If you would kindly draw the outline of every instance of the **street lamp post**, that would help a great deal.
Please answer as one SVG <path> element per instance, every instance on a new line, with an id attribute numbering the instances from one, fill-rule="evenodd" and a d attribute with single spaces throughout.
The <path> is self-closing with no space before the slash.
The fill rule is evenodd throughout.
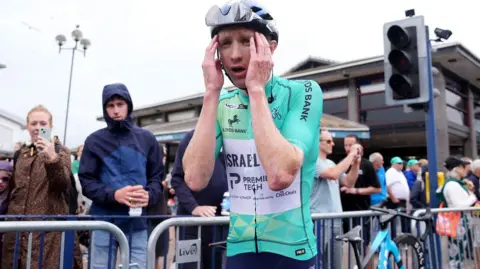
<path id="1" fill-rule="evenodd" d="M 78 52 L 83 52 L 85 58 L 86 54 L 86 50 L 92 45 L 89 39 L 83 38 L 83 33 L 79 29 L 79 25 L 77 25 L 75 29 L 71 34 L 73 39 L 75 42 L 74 47 L 68 48 L 63 47 L 66 41 L 66 37 L 63 34 L 57 35 L 55 39 L 59 47 L 59 54 L 63 50 L 71 50 L 72 54 L 70 72 L 68 91 L 65 121 L 63 143 L 66 147 L 67 130 L 68 124 L 69 110 L 71 90 L 74 62 L 75 56 L 75 52 L 80 51 Z"/>

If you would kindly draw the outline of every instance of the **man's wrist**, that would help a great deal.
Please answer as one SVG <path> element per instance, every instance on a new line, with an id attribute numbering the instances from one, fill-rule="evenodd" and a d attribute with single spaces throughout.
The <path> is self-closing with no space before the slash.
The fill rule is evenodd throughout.
<path id="1" fill-rule="evenodd" d="M 248 94 L 251 95 L 251 94 L 256 95 L 262 94 L 265 95 L 265 92 L 264 87 L 260 86 L 253 86 L 255 87 L 248 88 Z"/>
<path id="2" fill-rule="evenodd" d="M 213 99 L 217 102 L 220 95 L 220 90 L 216 91 L 217 90 L 207 90 L 204 95 L 204 101 L 207 101 Z"/>

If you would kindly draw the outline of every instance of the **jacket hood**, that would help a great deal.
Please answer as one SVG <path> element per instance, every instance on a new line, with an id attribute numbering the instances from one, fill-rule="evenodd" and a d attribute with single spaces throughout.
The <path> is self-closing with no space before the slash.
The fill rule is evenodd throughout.
<path id="1" fill-rule="evenodd" d="M 0 161 L 0 171 L 2 171 L 2 170 L 10 173 L 13 172 L 13 167 L 11 163 L 7 161 Z"/>
<path id="2" fill-rule="evenodd" d="M 133 126 L 133 119 L 132 115 L 133 107 L 133 103 L 131 97 L 127 88 L 124 84 L 120 83 L 113 84 L 109 84 L 104 86 L 102 96 L 103 115 L 109 129 L 113 131 L 122 131 L 130 130 Z M 123 120 L 114 120 L 108 116 L 106 109 L 106 104 L 115 96 L 120 97 L 126 101 L 128 106 L 128 113 L 127 117 Z"/>

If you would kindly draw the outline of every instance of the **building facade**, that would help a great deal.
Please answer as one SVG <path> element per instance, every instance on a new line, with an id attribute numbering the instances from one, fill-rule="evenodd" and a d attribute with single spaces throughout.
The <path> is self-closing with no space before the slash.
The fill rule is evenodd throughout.
<path id="1" fill-rule="evenodd" d="M 392 156 L 409 157 L 407 156 L 426 157 L 426 136 L 425 132 L 426 114 L 423 110 L 410 112 L 403 106 L 387 106 L 385 102 L 385 93 L 383 67 L 383 56 L 340 63 L 310 57 L 281 76 L 290 79 L 309 79 L 317 81 L 321 85 L 324 95 L 324 113 L 334 116 L 336 122 L 344 126 L 337 130 L 337 138 L 343 137 L 346 133 L 361 130 L 357 134 L 364 134 L 363 141 L 367 153 L 380 150 L 387 160 Z M 437 127 L 438 161 L 440 166 L 449 154 L 465 155 L 476 159 L 478 153 L 478 135 L 480 131 L 480 59 L 459 43 L 446 43 L 433 46 L 434 86 L 440 94 L 435 98 L 436 123 Z M 135 120 L 138 125 L 152 131 L 156 136 L 160 143 L 167 145 L 169 163 L 173 160 L 176 152 L 176 145 L 186 132 L 194 127 L 202 107 L 203 96 L 204 92 L 139 108 L 134 111 Z M 342 145 L 340 139 L 335 151 L 342 155 Z"/>
<path id="2" fill-rule="evenodd" d="M 7 156 L 11 155 L 14 149 L 15 144 L 22 136 L 22 132 L 26 129 L 26 124 L 24 120 L 6 111 L 0 109 L 0 156 Z"/>

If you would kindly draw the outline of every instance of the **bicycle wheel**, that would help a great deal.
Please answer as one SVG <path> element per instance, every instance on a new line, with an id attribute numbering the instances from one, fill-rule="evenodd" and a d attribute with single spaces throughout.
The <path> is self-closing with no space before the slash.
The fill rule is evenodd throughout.
<path id="1" fill-rule="evenodd" d="M 393 240 L 396 244 L 399 250 L 402 257 L 402 262 L 405 268 L 415 268 L 421 269 L 425 268 L 425 259 L 423 246 L 421 242 L 414 236 L 410 234 L 405 234 L 398 236 Z M 406 256 L 403 250 L 407 250 Z M 412 252 L 408 251 L 408 249 L 412 249 Z"/>

